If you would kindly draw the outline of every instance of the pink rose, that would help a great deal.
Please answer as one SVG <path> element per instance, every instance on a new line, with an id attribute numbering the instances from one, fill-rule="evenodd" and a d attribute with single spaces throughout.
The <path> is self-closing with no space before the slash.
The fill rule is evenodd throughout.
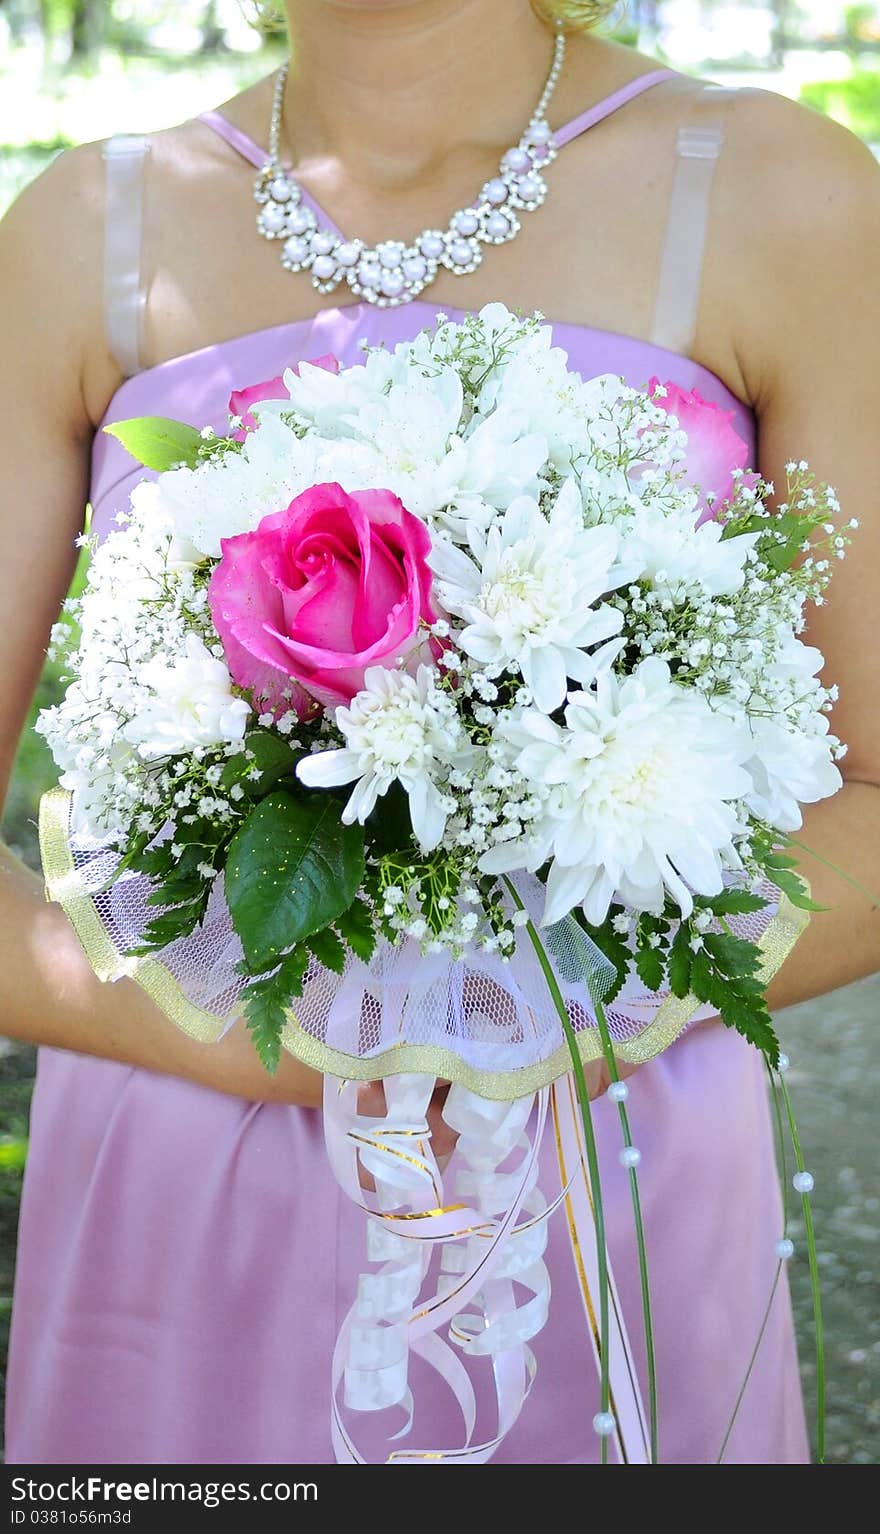
<path id="1" fill-rule="evenodd" d="M 682 430 L 688 435 L 688 445 L 684 479 L 702 492 L 703 508 L 698 522 L 710 519 L 719 505 L 729 498 L 734 488 L 733 469 L 745 469 L 749 448 L 731 424 L 735 413 L 704 399 L 695 388 L 686 392 L 673 382 L 665 381 L 666 395 L 653 401 L 676 417 Z M 648 392 L 651 397 L 661 381 L 655 376 L 648 383 Z M 710 503 L 706 498 L 714 494 L 715 500 Z"/>
<path id="2" fill-rule="evenodd" d="M 242 418 L 242 429 L 232 434 L 235 441 L 243 441 L 248 431 L 257 428 L 257 420 L 250 411 L 250 406 L 260 401 L 270 399 L 283 399 L 288 397 L 282 374 L 267 381 L 252 385 L 240 390 L 233 391 L 229 398 L 228 414 Z M 310 365 L 338 374 L 340 364 L 332 354 L 326 354 L 310 361 Z M 299 363 L 293 369 L 294 373 L 299 373 Z"/>
<path id="3" fill-rule="evenodd" d="M 234 681 L 277 714 L 292 705 L 302 717 L 313 708 L 312 698 L 329 707 L 348 702 L 362 687 L 366 667 L 395 666 L 400 656 L 425 659 L 423 620 L 433 622 L 428 532 L 391 491 L 378 489 L 347 494 L 337 483 L 319 484 L 298 495 L 286 510 L 264 517 L 256 531 L 221 540 L 222 556 L 210 579 L 209 605 Z"/>

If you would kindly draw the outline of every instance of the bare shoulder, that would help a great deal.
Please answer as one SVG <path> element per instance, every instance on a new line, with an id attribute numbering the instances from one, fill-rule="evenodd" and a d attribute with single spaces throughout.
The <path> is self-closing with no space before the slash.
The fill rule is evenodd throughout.
<path id="1" fill-rule="evenodd" d="M 155 132 L 149 136 L 150 151 L 145 171 L 148 218 L 154 237 L 161 234 L 163 248 L 167 236 L 173 249 L 175 226 L 185 225 L 191 230 L 216 222 L 222 201 L 229 193 L 230 172 L 245 181 L 252 180 L 253 169 L 247 160 L 231 151 L 222 138 L 196 117 Z M 259 86 L 245 91 L 217 110 L 247 134 L 249 120 L 260 121 L 260 112 L 245 109 L 259 94 Z"/>
<path id="2" fill-rule="evenodd" d="M 105 139 L 64 151 L 20 194 L 0 224 L 0 331 L 15 357 L 27 358 L 37 378 L 51 370 L 59 395 L 59 410 L 77 415 L 83 433 L 100 420 L 123 375 L 109 350 L 105 331 L 104 290 L 106 209 Z M 149 135 L 143 171 L 151 246 L 158 247 L 166 231 L 198 225 L 208 228 L 229 174 L 229 155 L 221 140 L 195 119 Z"/>
<path id="3" fill-rule="evenodd" d="M 62 262 L 64 277 L 75 281 L 78 273 L 90 265 L 100 235 L 103 204 L 102 144 L 90 143 L 63 152 L 21 192 L 0 223 L 0 256 L 5 270 L 26 252 L 28 259 L 22 262 L 22 270 L 12 274 L 20 280 L 43 275 L 50 266 L 55 274 L 55 287 L 65 286 L 57 282 Z"/>
<path id="4" fill-rule="evenodd" d="M 814 221 L 821 211 L 862 207 L 869 214 L 880 206 L 880 167 L 868 147 L 847 129 L 817 111 L 771 91 L 748 87 L 733 93 L 726 110 L 727 124 L 726 179 L 734 194 L 747 199 L 756 212 L 773 215 L 775 223 L 783 212 L 795 225 Z"/>
<path id="5" fill-rule="evenodd" d="M 869 257 L 876 281 L 877 240 L 880 235 L 880 167 L 868 147 L 848 130 L 816 111 L 770 91 L 748 87 L 733 93 L 725 103 L 725 146 L 719 172 L 719 215 L 729 238 L 739 229 L 739 237 L 729 241 L 740 255 L 746 230 L 750 249 L 773 269 L 789 261 L 794 250 L 800 253 L 796 271 L 787 272 L 796 284 L 801 274 L 833 252 L 848 250 L 852 258 Z"/>
<path id="6" fill-rule="evenodd" d="M 151 135 L 153 171 L 169 183 L 188 179 L 194 167 L 202 174 L 210 176 L 214 168 L 228 167 L 230 157 L 228 149 L 220 138 L 195 116 Z M 232 124 L 258 144 L 267 141 L 273 79 L 272 75 L 264 77 L 217 106 L 216 110 Z"/>
<path id="7" fill-rule="evenodd" d="M 3 222 L 4 226 L 20 218 L 28 218 L 36 226 L 48 221 L 53 211 L 60 215 L 80 216 L 96 210 L 102 195 L 102 165 L 103 143 L 95 141 L 62 151 L 25 189 L 13 203 Z"/>
<path id="8" fill-rule="evenodd" d="M 0 331 L 18 367 L 46 375 L 49 368 L 59 395 L 59 407 L 74 413 L 83 406 L 89 361 L 96 334 L 100 334 L 103 233 L 104 182 L 101 144 L 92 143 L 63 152 L 20 194 L 0 223 Z"/>
<path id="9" fill-rule="evenodd" d="M 877 255 L 880 248 L 880 168 L 869 149 L 846 129 L 815 111 L 767 90 L 749 88 L 738 91 L 724 102 L 725 145 L 718 172 L 713 219 L 713 286 L 725 295 L 749 397 L 760 406 L 785 372 L 800 365 L 809 347 L 820 348 L 824 337 L 859 327 L 868 331 L 880 313 Z"/>

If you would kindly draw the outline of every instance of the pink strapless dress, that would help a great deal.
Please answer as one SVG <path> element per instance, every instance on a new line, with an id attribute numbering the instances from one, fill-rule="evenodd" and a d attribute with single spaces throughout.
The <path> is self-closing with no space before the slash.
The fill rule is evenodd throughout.
<path id="1" fill-rule="evenodd" d="M 318 1464 L 332 1462 L 327 1402 L 335 1326 L 350 1304 L 364 1249 L 360 1218 L 339 1193 L 327 1165 L 317 1111 L 235 1100 L 178 1080 L 62 1052 L 40 1052 L 22 1211 L 8 1391 L 9 1463 L 175 1463 Z M 774 1276 L 782 1217 L 763 1067 L 758 1053 L 718 1022 L 697 1027 L 631 1079 L 633 1137 L 644 1154 L 640 1173 L 656 1330 L 662 1462 L 714 1463 L 755 1343 Z M 213 346 L 132 376 L 111 400 L 107 422 L 152 412 L 225 429 L 228 393 L 328 351 L 351 364 L 361 339 L 393 345 L 434 320 L 435 308 L 418 302 L 383 313 L 359 304 Z M 538 1381 L 496 1464 L 594 1463 L 598 1388 L 562 1212 L 551 1220 L 548 1259 L 553 1289 L 551 1319 L 536 1343 Z M 725 1463 L 805 1463 L 808 1455 L 787 1287 L 782 1283 L 725 1457 Z M 586 378 L 611 371 L 640 387 L 655 373 L 735 411 L 737 429 L 754 444 L 754 419 L 714 375 L 681 355 L 620 335 L 557 323 L 554 336 Z M 602 1100 L 595 1109 L 609 1212 L 609 1245 L 630 1333 L 638 1354 L 641 1317 L 632 1215 L 615 1108 Z M 106 533 L 138 474 L 115 440 L 97 433 L 91 494 L 96 530 Z M 419 1441 L 456 1442 L 457 1410 L 438 1394 L 416 1426 Z M 555 1149 L 547 1140 L 541 1186 L 558 1188 Z"/>

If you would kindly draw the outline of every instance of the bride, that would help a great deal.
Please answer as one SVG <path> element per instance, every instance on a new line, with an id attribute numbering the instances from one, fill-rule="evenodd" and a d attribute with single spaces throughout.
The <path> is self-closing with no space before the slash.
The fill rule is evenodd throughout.
<path id="1" fill-rule="evenodd" d="M 863 526 L 814 633 L 842 690 L 834 728 L 849 744 L 846 790 L 808 812 L 803 840 L 869 886 L 877 886 L 880 811 L 874 637 L 880 473 L 876 451 L 880 176 L 868 151 L 839 127 L 768 92 L 715 90 L 591 33 L 604 0 L 286 0 L 293 63 L 283 81 L 264 79 L 214 112 L 151 136 L 90 144 L 65 154 L 19 199 L 0 229 L 0 415 L 8 431 L 0 465 L 0 769 L 8 774 L 51 626 L 70 579 L 86 503 L 105 534 L 138 474 L 101 424 L 151 412 L 224 427 L 229 391 L 329 352 L 352 363 L 361 340 L 396 342 L 434 320 L 495 301 L 548 315 L 574 366 L 587 377 L 611 371 L 642 387 L 653 375 L 724 410 L 766 479 L 781 482 L 786 459 L 803 455 Z M 319 1121 L 320 1079 L 290 1057 L 268 1078 L 240 1025 L 212 1048 L 179 1034 L 132 981 L 98 984 L 61 909 L 44 902 L 39 880 L 0 851 L 0 1010 L 4 1032 L 41 1045 L 23 1209 L 9 1380 L 10 1463 L 315 1463 L 332 1459 L 326 1408 L 331 1343 L 359 1264 L 362 1237 L 326 1166 Z M 639 1145 L 657 1338 L 662 1461 L 713 1463 L 737 1398 L 776 1270 L 780 1204 L 760 1056 L 716 1020 L 699 1024 L 630 1080 L 630 1107 Z M 539 1376 L 527 1408 L 496 1458 L 505 1463 L 595 1463 L 596 1385 L 566 1233 L 551 1222 L 552 1319 L 537 1343 Z M 787 1290 L 782 1284 L 725 1454 L 726 1463 L 804 1463 L 808 1456 Z M 814 896 L 828 907 L 772 988 L 775 1007 L 839 986 L 877 966 L 876 918 L 867 900 L 815 863 Z M 512 227 L 498 201 L 497 244 L 469 244 L 468 204 L 521 134 L 541 98 L 558 147 L 545 201 Z M 613 1103 L 595 1106 L 610 1213 L 610 1248 L 632 1337 L 639 1337 L 638 1273 Z M 253 185 L 273 128 L 303 194 L 301 226 L 284 246 L 259 239 Z M 370 248 L 424 231 L 406 270 L 383 263 Z M 360 262 L 358 289 L 331 285 L 348 259 Z M 298 261 L 313 236 L 323 292 Z M 451 1431 L 441 1399 L 427 1428 L 439 1444 Z"/>

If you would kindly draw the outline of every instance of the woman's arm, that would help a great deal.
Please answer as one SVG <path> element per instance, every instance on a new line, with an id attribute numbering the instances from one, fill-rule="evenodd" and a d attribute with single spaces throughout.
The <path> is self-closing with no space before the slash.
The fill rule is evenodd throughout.
<path id="1" fill-rule="evenodd" d="M 0 460 L 0 800 L 5 796 L 16 746 L 44 658 L 49 631 L 71 580 L 87 491 L 93 429 L 120 377 L 102 341 L 103 169 L 98 148 L 90 146 L 62 157 L 21 197 L 0 226 L 0 419 L 4 431 Z M 165 1018 L 137 985 L 126 979 L 110 986 L 97 981 L 61 908 L 44 902 L 41 882 L 5 848 L 0 848 L 0 1017 L 3 1031 L 11 1036 L 177 1075 L 233 1095 L 313 1105 L 320 1102 L 320 1078 L 288 1056 L 274 1078 L 267 1076 L 240 1024 L 218 1045 L 204 1047 L 187 1038 Z"/>
<path id="2" fill-rule="evenodd" d="M 238 1024 L 216 1045 L 199 1044 L 185 1035 L 161 1013 L 141 988 L 127 978 L 111 984 L 98 981 L 61 906 L 46 902 L 40 880 L 0 844 L 0 1010 L 3 1032 L 19 1040 L 61 1048 L 179 1077 L 231 1095 L 262 1101 L 280 1101 L 307 1106 L 321 1106 L 322 1078 L 285 1053 L 274 1078 L 264 1070 L 243 1025 Z"/>
<path id="3" fill-rule="evenodd" d="M 836 487 L 845 519 L 860 520 L 848 556 L 836 567 L 825 606 L 811 611 L 806 638 L 826 656 L 825 680 L 840 686 L 832 727 L 849 748 L 841 767 L 847 783 L 837 797 L 806 809 L 798 839 L 874 892 L 880 893 L 880 653 L 876 638 L 880 583 L 880 167 L 860 142 L 830 121 L 768 93 L 748 91 L 732 108 L 721 179 L 712 284 L 724 280 L 742 374 L 759 419 L 759 467 L 783 500 L 786 461 L 806 459 L 818 477 Z M 770 990 L 771 1005 L 779 1008 L 868 974 L 880 967 L 880 910 L 819 861 L 799 853 L 815 899 L 829 910 L 817 915 Z"/>

